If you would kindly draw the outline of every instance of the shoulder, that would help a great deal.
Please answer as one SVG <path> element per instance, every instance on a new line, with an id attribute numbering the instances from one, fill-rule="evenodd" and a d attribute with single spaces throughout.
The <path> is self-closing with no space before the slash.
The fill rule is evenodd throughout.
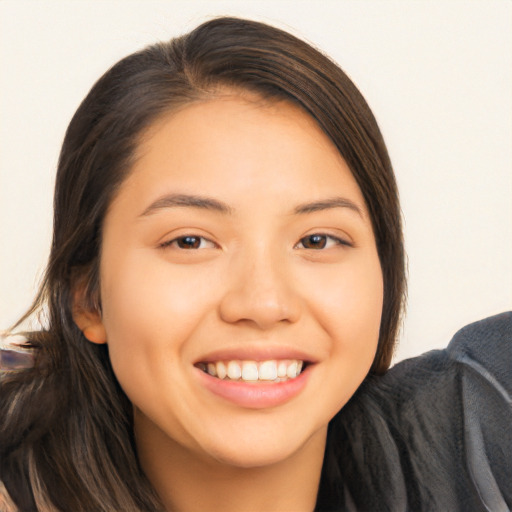
<path id="1" fill-rule="evenodd" d="M 426 399 L 431 395 L 437 402 L 441 397 L 434 392 L 439 385 L 447 395 L 451 390 L 456 393 L 460 391 L 457 384 L 462 376 L 474 380 L 486 380 L 488 385 L 499 390 L 510 403 L 512 391 L 512 312 L 506 312 L 470 324 L 458 330 L 445 350 L 434 350 L 417 357 L 409 359 L 397 364 L 382 377 L 370 380 L 369 391 L 378 394 L 390 394 L 394 397 L 413 398 L 419 395 Z M 450 383 L 455 386 L 453 390 L 446 386 Z"/>
<path id="2" fill-rule="evenodd" d="M 370 379 L 367 388 L 368 400 L 379 403 L 381 412 L 388 420 L 400 425 L 422 422 L 424 426 L 448 431 L 461 428 L 468 439 L 477 419 L 485 431 L 493 431 L 497 436 L 500 429 L 510 437 L 512 420 L 512 312 L 507 312 L 472 323 L 459 330 L 454 336 L 446 349 L 432 351 L 418 357 L 401 362 L 380 378 Z"/>
<path id="3" fill-rule="evenodd" d="M 445 350 L 436 350 L 398 364 L 382 377 L 369 377 L 347 407 L 341 411 L 338 435 L 349 442 L 343 450 L 344 478 L 356 503 L 369 505 L 369 497 L 360 489 L 361 481 L 380 491 L 390 506 L 378 505 L 384 510 L 412 509 L 417 510 L 508 510 L 512 505 L 512 406 L 511 396 L 512 376 L 512 313 L 505 313 L 469 325 L 459 330 Z M 369 460 L 375 461 L 378 465 L 367 465 Z"/>
<path id="4" fill-rule="evenodd" d="M 462 407 L 463 442 L 466 469 L 472 484 L 489 510 L 508 510 L 512 505 L 512 313 L 508 312 L 474 323 L 460 330 L 455 336 L 447 349 L 447 354 L 460 366 L 460 391 Z"/>
<path id="5" fill-rule="evenodd" d="M 463 366 L 464 371 L 469 372 L 475 377 L 487 381 L 489 385 L 502 393 L 505 400 L 512 404 L 512 312 L 508 312 L 493 316 L 471 324 L 458 331 L 450 343 L 446 351 L 450 358 Z"/>

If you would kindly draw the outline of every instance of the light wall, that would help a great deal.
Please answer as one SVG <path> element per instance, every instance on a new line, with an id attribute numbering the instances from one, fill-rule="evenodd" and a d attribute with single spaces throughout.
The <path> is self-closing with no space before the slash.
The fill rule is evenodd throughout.
<path id="1" fill-rule="evenodd" d="M 0 9 L 0 329 L 9 326 L 29 305 L 44 267 L 51 236 L 51 197 L 58 152 L 68 121 L 93 82 L 115 61 L 144 45 L 185 32 L 211 16 L 226 14 L 250 17 L 280 26 L 306 39 L 330 54 L 358 84 L 374 111 L 386 139 L 398 179 L 402 199 L 409 266 L 409 299 L 398 359 L 446 344 L 457 329 L 468 322 L 512 308 L 512 51 L 512 3 L 506 0 L 461 1 L 427 0 L 374 1 L 312 0 L 233 1 L 191 0 L 43 1 L 3 0 Z"/>

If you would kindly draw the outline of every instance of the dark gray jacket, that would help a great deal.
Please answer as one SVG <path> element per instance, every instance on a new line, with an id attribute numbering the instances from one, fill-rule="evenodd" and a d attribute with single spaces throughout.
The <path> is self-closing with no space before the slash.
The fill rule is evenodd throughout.
<path id="1" fill-rule="evenodd" d="M 460 330 L 445 350 L 434 351 L 398 364 L 382 377 L 369 377 L 331 424 L 317 510 L 378 511 L 505 512 L 512 509 L 512 311 L 474 323 Z"/>

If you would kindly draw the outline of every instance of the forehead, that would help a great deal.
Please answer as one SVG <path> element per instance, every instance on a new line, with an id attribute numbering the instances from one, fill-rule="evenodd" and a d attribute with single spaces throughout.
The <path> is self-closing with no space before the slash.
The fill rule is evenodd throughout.
<path id="1" fill-rule="evenodd" d="M 140 137 L 136 156 L 141 157 L 167 138 L 166 142 L 181 144 L 186 140 L 193 143 L 193 139 L 202 138 L 202 144 L 195 149 L 205 148 L 212 151 L 213 145 L 204 144 L 212 141 L 220 150 L 231 142 L 232 148 L 235 144 L 262 142 L 267 142 L 266 149 L 270 149 L 270 140 L 275 135 L 279 135 L 280 147 L 285 150 L 287 141 L 298 136 L 301 140 L 308 139 L 309 144 L 320 146 L 318 150 L 331 152 L 338 159 L 343 160 L 334 145 L 321 129 L 316 120 L 301 107 L 289 100 L 266 98 L 248 91 L 217 91 L 214 96 L 201 99 L 180 106 L 160 116 Z M 229 137 L 223 141 L 227 144 L 220 144 L 222 136 Z"/>
<path id="2" fill-rule="evenodd" d="M 137 149 L 135 162 L 126 183 L 122 187 L 140 195 L 154 196 L 162 191 L 190 193 L 192 189 L 216 196 L 230 196 L 230 202 L 245 194 L 260 195 L 262 200 L 273 194 L 293 200 L 295 194 L 297 202 L 303 201 L 306 193 L 313 200 L 338 193 L 348 194 L 359 201 L 364 211 L 364 203 L 360 191 L 347 165 L 332 142 L 324 133 L 315 120 L 301 108 L 288 101 L 271 101 L 249 93 L 225 93 L 214 98 L 195 102 L 163 115 L 143 133 Z"/>

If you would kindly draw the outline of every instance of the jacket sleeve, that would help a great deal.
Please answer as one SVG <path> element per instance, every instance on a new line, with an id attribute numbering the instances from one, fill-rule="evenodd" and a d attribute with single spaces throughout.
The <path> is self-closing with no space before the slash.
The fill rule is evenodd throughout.
<path id="1" fill-rule="evenodd" d="M 463 446 L 468 474 L 473 485 L 487 511 L 507 511 L 512 509 L 512 312 L 507 312 L 472 324 L 460 330 L 453 339 L 447 349 L 448 354 L 460 367 L 460 378 L 463 420 Z"/>
<path id="2" fill-rule="evenodd" d="M 331 485 L 330 494 L 338 493 L 338 506 L 325 506 L 317 510 L 400 511 L 506 512 L 512 509 L 512 313 L 505 313 L 470 325 L 459 331 L 445 350 L 435 350 L 397 364 L 385 376 L 370 376 L 331 424 L 328 439 L 332 439 L 326 452 L 326 460 L 335 468 L 344 487 Z"/>

